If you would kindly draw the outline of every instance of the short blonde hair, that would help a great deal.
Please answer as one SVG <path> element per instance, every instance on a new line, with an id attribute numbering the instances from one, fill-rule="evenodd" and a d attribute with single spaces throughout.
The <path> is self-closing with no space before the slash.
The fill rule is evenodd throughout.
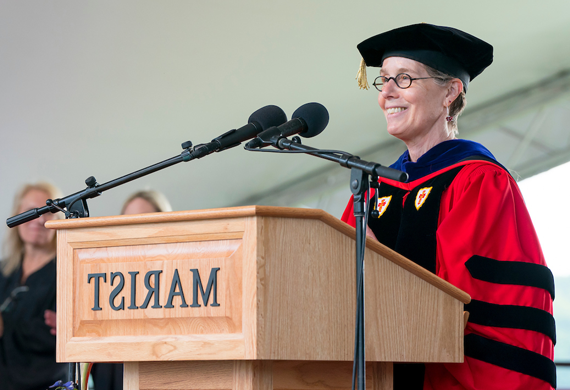
<path id="1" fill-rule="evenodd" d="M 458 132 L 458 127 L 457 120 L 459 116 L 465 108 L 467 103 L 466 98 L 465 90 L 462 90 L 458 97 L 453 101 L 449 107 L 449 115 L 452 119 L 447 122 L 448 128 L 450 130 L 455 134 L 459 133 Z M 441 86 L 447 86 L 451 80 L 456 78 L 422 63 L 430 77 L 434 77 L 434 81 Z"/>
<path id="2" fill-rule="evenodd" d="M 4 259 L 1 265 L 2 272 L 6 277 L 18 269 L 22 261 L 24 253 L 24 243 L 20 237 L 18 228 L 11 228 L 5 237 L 3 249 L 4 253 Z M 23 185 L 16 194 L 13 201 L 12 215 L 18 214 L 22 200 L 29 191 L 33 190 L 37 190 L 47 193 L 49 198 L 54 199 L 61 197 L 62 193 L 57 187 L 50 183 L 46 182 L 38 182 Z M 55 253 L 57 243 L 55 234 L 51 244 Z M 56 213 L 54 218 L 62 218 L 61 213 Z"/>
<path id="3" fill-rule="evenodd" d="M 150 203 L 154 207 L 156 212 L 163 212 L 172 211 L 172 208 L 167 198 L 161 193 L 157 191 L 153 190 L 141 190 L 130 195 L 124 203 L 121 210 L 121 214 L 124 214 L 126 208 L 128 204 L 136 198 L 140 198 Z"/>

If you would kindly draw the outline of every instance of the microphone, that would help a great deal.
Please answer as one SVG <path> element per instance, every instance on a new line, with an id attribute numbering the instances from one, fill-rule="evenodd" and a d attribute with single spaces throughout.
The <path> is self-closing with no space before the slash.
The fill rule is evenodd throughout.
<path id="1" fill-rule="evenodd" d="M 201 144 L 191 148 L 191 142 L 182 143 L 184 151 L 180 155 L 137 171 L 101 185 L 98 185 L 93 177 L 86 179 L 87 189 L 60 199 L 46 201 L 47 206 L 32 209 L 7 219 L 7 225 L 11 228 L 34 219 L 48 212 L 64 211 L 67 218 L 70 215 L 82 217 L 88 215 L 86 200 L 100 195 L 104 191 L 167 167 L 182 161 L 189 161 L 195 158 L 200 158 L 210 154 L 234 147 L 246 140 L 253 138 L 262 131 L 282 124 L 287 121 L 286 115 L 281 108 L 273 105 L 268 105 L 257 110 L 249 117 L 247 125 L 229 131 L 216 138 L 209 143 Z M 73 206 L 82 204 L 82 210 Z M 67 207 L 70 213 L 62 209 Z"/>
<path id="2" fill-rule="evenodd" d="M 248 120 L 248 124 L 238 129 L 231 130 L 214 139 L 209 143 L 201 144 L 195 146 L 191 154 L 192 158 L 201 158 L 214 152 L 219 152 L 236 146 L 245 141 L 255 137 L 261 132 L 269 128 L 281 125 L 287 121 L 286 115 L 282 109 L 274 105 L 269 105 L 259 109 L 250 115 Z"/>
<path id="3" fill-rule="evenodd" d="M 258 134 L 256 138 L 246 144 L 246 148 L 258 148 L 270 145 L 276 146 L 280 139 L 296 134 L 306 138 L 310 138 L 319 134 L 325 129 L 328 124 L 329 118 L 328 112 L 324 106 L 315 102 L 304 104 L 294 112 L 291 120 L 281 125 L 269 128 Z"/>

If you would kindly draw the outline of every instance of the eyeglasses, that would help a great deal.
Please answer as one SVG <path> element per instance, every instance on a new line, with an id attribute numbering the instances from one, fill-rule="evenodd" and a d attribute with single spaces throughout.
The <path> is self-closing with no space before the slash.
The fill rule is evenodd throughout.
<path id="1" fill-rule="evenodd" d="M 395 84 L 401 89 L 405 89 L 409 88 L 414 80 L 418 80 L 434 78 L 440 78 L 438 77 L 434 77 L 412 78 L 409 74 L 401 73 L 394 77 L 379 76 L 374 80 L 373 84 L 378 91 L 381 92 L 383 84 L 387 84 L 390 80 L 394 80 Z"/>

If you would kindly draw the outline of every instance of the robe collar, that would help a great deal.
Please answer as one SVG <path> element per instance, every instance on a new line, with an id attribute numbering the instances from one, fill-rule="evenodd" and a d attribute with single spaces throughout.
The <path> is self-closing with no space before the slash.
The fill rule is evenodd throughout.
<path id="1" fill-rule="evenodd" d="M 420 157 L 416 162 L 412 162 L 409 156 L 409 152 L 405 151 L 395 163 L 389 167 L 408 173 L 409 177 L 408 182 L 413 181 L 454 164 L 470 156 L 479 155 L 496 160 L 492 153 L 482 145 L 476 142 L 462 139 L 455 139 L 442 142 L 433 147 Z"/>

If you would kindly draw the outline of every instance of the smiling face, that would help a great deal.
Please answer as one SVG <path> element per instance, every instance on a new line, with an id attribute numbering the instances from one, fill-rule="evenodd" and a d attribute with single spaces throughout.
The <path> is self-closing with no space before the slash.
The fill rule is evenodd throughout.
<path id="1" fill-rule="evenodd" d="M 40 217 L 19 226 L 18 229 L 20 237 L 25 245 L 30 245 L 38 247 L 47 247 L 51 246 L 56 231 L 44 227 L 45 222 L 54 218 L 54 215 L 50 213 L 46 213 Z M 30 189 L 22 198 L 18 213 L 21 213 L 33 208 L 39 208 L 45 206 L 46 199 L 50 197 L 48 193 L 37 189 Z"/>
<path id="2" fill-rule="evenodd" d="M 440 137 L 447 133 L 445 118 L 447 114 L 447 88 L 437 85 L 433 78 L 432 79 L 414 80 L 408 89 L 400 89 L 392 79 L 382 86 L 382 92 L 379 93 L 378 102 L 386 117 L 388 133 L 402 140 L 407 144 L 422 143 L 435 136 Z M 386 77 L 395 77 L 401 73 L 407 73 L 413 78 L 430 77 L 422 63 L 402 57 L 389 57 L 384 60 L 380 74 Z"/>

